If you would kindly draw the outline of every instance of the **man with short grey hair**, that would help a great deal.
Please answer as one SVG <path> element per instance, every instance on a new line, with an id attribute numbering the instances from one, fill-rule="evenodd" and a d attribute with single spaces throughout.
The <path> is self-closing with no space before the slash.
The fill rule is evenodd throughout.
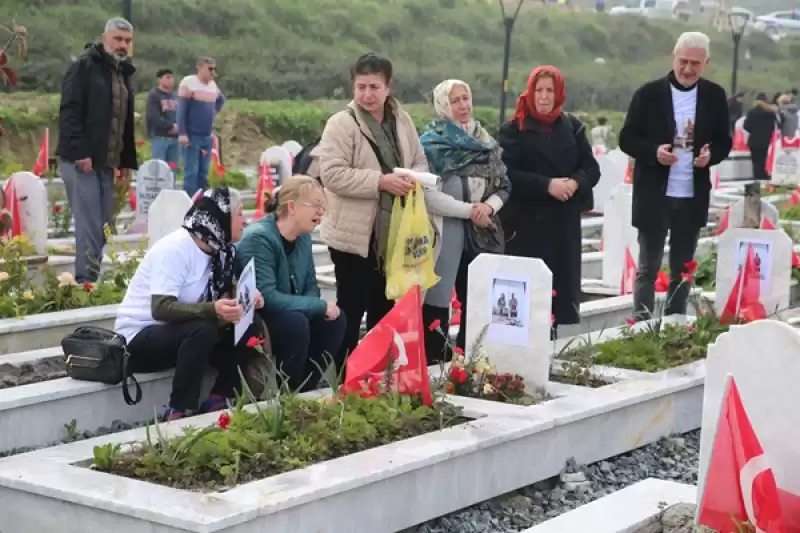
<path id="1" fill-rule="evenodd" d="M 701 77 L 710 61 L 709 36 L 699 32 L 686 32 L 679 37 L 673 51 L 672 69 L 668 75 L 643 85 L 634 93 L 619 139 L 620 148 L 634 159 L 632 224 L 638 229 L 639 257 L 634 299 L 635 319 L 642 320 L 654 315 L 655 281 L 662 264 L 665 243 L 668 233 L 670 247 L 669 258 L 670 278 L 665 315 L 685 313 L 689 289 L 683 278 L 689 271 L 695 253 L 700 230 L 707 224 L 711 185 L 709 169 L 727 158 L 732 146 L 726 95 L 723 87 Z"/>
<path id="2" fill-rule="evenodd" d="M 99 44 L 87 44 L 82 55 L 71 63 L 62 81 L 59 120 L 59 141 L 57 153 L 70 207 L 75 220 L 76 257 L 75 278 L 80 283 L 97 281 L 99 275 L 105 241 L 104 225 L 112 220 L 115 171 L 119 171 L 120 179 L 130 180 L 131 171 L 138 168 L 134 134 L 134 90 L 131 79 L 135 71 L 128 56 L 133 36 L 133 27 L 126 19 L 114 18 L 107 22 Z"/>

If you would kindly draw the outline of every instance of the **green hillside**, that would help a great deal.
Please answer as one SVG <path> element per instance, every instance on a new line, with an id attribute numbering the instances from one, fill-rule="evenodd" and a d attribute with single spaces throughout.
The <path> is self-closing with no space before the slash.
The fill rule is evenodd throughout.
<path id="1" fill-rule="evenodd" d="M 256 100 L 299 99 L 343 99 L 348 93 L 347 66 L 362 52 L 370 50 L 388 54 L 396 64 L 396 94 L 405 101 L 425 101 L 434 85 L 446 77 L 459 77 L 472 84 L 477 103 L 495 106 L 498 100 L 503 39 L 498 3 L 484 0 L 225 0 L 134 0 L 133 21 L 137 29 L 135 59 L 140 69 L 139 87 L 146 90 L 157 67 L 168 66 L 183 74 L 191 70 L 197 54 L 209 54 L 218 58 L 223 89 L 232 97 Z M 590 13 L 566 13 L 556 8 L 537 7 L 539 1 L 527 0 L 530 7 L 521 14 L 513 39 L 511 87 L 520 90 L 531 67 L 546 62 L 562 67 L 568 80 L 569 105 L 574 109 L 625 109 L 633 89 L 647 79 L 667 72 L 674 38 L 688 27 L 667 21 L 657 23 Z M 80 53 L 84 43 L 96 37 L 108 17 L 120 13 L 121 0 L 0 0 L 0 20 L 26 25 L 30 34 L 30 57 L 21 70 L 21 90 L 56 91 L 70 57 Z M 756 35 L 749 44 L 752 59 L 743 63 L 741 83 L 745 89 L 775 91 L 800 83 L 800 42 L 786 40 L 777 44 Z M 730 35 L 714 33 L 712 78 L 728 86 L 731 57 Z"/>

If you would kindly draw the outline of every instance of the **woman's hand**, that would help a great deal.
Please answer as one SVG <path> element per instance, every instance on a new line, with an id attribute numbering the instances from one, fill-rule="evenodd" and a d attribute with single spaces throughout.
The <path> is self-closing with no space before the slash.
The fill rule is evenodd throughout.
<path id="1" fill-rule="evenodd" d="M 263 295 L 259 292 L 261 291 L 256 290 L 256 292 L 254 300 L 254 307 L 255 309 L 259 309 L 263 308 L 264 304 L 264 300 Z"/>
<path id="2" fill-rule="evenodd" d="M 483 228 L 488 227 L 491 223 L 491 216 L 493 215 L 494 211 L 492 207 L 485 203 L 477 203 L 472 205 L 472 212 L 470 218 L 473 224 Z"/>
<path id="3" fill-rule="evenodd" d="M 573 196 L 577 189 L 577 183 L 573 180 L 569 178 L 552 178 L 548 186 L 548 193 L 554 198 L 561 201 L 567 201 Z"/>
<path id="4" fill-rule="evenodd" d="M 243 317 L 243 310 L 242 306 L 238 304 L 237 300 L 233 299 L 219 299 L 214 304 L 215 310 L 218 317 L 225 322 L 230 323 L 236 323 Z"/>
<path id="5" fill-rule="evenodd" d="M 325 315 L 325 319 L 330 321 L 335 320 L 340 316 L 340 310 L 336 304 L 332 302 L 327 302 L 327 307 Z"/>
<path id="6" fill-rule="evenodd" d="M 415 181 L 409 177 L 394 173 L 389 174 L 385 174 L 381 176 L 379 184 L 380 189 L 388 192 L 396 196 L 405 196 L 415 188 Z"/>

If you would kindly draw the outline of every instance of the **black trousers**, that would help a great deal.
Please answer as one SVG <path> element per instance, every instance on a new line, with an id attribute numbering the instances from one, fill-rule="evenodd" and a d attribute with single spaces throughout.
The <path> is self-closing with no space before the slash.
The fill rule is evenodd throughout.
<path id="1" fill-rule="evenodd" d="M 203 380 L 208 364 L 219 373 L 210 393 L 230 398 L 234 396 L 234 391 L 241 392 L 240 366 L 243 372 L 250 359 L 259 354 L 245 344 L 250 335 L 260 336 L 260 324 L 255 323 L 235 348 L 233 341 L 233 326 L 221 328 L 216 320 L 204 319 L 148 326 L 138 333 L 128 345 L 133 373 L 156 372 L 175 367 L 169 407 L 179 410 L 197 410 Z"/>
<path id="2" fill-rule="evenodd" d="M 276 364 L 280 373 L 285 379 L 291 391 L 301 392 L 314 389 L 318 386 L 322 370 L 331 362 L 336 365 L 337 372 L 341 372 L 344 359 L 338 359 L 347 324 L 346 315 L 343 311 L 336 320 L 328 321 L 322 316 L 311 317 L 298 311 L 275 311 L 271 312 L 260 310 L 259 314 L 263 319 L 269 332 Z"/>
<path id="3" fill-rule="evenodd" d="M 658 315 L 655 309 L 655 283 L 662 264 L 665 244 L 668 231 L 670 248 L 669 257 L 670 281 L 664 315 L 677 314 L 685 314 L 690 286 L 682 282 L 681 274 L 688 272 L 684 265 L 693 259 L 696 250 L 700 229 L 693 221 L 692 210 L 693 199 L 680 199 L 667 197 L 666 219 L 660 227 L 646 230 L 640 229 L 638 235 L 639 251 L 638 268 L 634 296 L 634 312 L 636 320 L 644 320 Z"/>
<path id="4" fill-rule="evenodd" d="M 426 304 L 423 307 L 423 320 L 425 328 L 425 338 L 426 356 L 429 364 L 452 360 L 452 355 L 445 341 L 445 337 L 449 337 L 450 309 L 437 307 Z M 475 257 L 472 252 L 464 251 L 460 260 L 455 282 L 455 289 L 457 298 L 461 305 L 461 320 L 458 334 L 456 338 L 456 346 L 465 351 L 468 276 L 468 266 Z M 437 331 L 431 331 L 427 326 L 439 319 L 444 336 Z"/>
<path id="5" fill-rule="evenodd" d="M 353 351 L 359 342 L 361 322 L 365 314 L 367 330 L 372 329 L 393 307 L 394 302 L 385 298 L 386 280 L 383 269 L 378 263 L 374 249 L 371 243 L 369 254 L 367 258 L 329 248 L 331 258 L 333 263 L 336 280 L 337 304 L 347 317 L 347 323 L 344 337 L 337 360 L 344 361 L 347 354 Z"/>

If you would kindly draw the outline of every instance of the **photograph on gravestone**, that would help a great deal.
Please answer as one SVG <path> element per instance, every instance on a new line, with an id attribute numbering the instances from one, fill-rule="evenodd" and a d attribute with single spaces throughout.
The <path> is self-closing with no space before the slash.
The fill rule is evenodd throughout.
<path id="1" fill-rule="evenodd" d="M 760 283 L 760 290 L 762 294 L 769 294 L 770 290 L 770 281 L 772 277 L 772 242 L 767 240 L 762 240 L 747 238 L 742 238 L 737 240 L 736 248 L 737 250 L 737 260 L 735 264 L 735 268 L 734 275 L 736 275 L 745 264 L 749 245 L 752 245 L 755 258 L 756 267 L 759 275 Z"/>
<path id="2" fill-rule="evenodd" d="M 506 275 L 492 277 L 491 284 L 491 314 L 492 320 L 487 332 L 487 338 L 492 341 L 519 346 L 527 346 L 529 341 L 528 300 L 529 281 L 525 279 Z"/>

